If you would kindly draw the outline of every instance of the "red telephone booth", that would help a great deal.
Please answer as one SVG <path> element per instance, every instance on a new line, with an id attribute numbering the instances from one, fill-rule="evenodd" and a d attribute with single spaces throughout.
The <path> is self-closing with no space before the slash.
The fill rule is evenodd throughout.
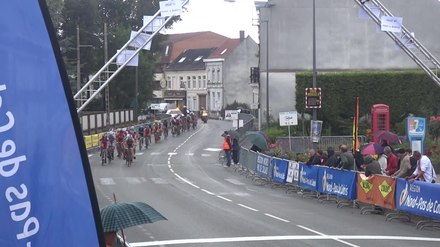
<path id="1" fill-rule="evenodd" d="M 378 131 L 384 130 L 385 131 L 390 131 L 390 120 L 389 106 L 384 104 L 376 104 L 371 106 L 371 133 L 373 134 Z M 378 141 L 373 135 L 373 140 L 374 142 Z"/>

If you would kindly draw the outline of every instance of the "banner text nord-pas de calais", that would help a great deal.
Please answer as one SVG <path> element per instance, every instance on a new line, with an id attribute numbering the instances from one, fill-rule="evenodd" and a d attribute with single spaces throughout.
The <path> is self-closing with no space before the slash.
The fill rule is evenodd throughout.
<path id="1" fill-rule="evenodd" d="M 13 224 L 20 224 L 21 231 L 16 234 L 17 240 L 22 240 L 26 243 L 26 247 L 30 247 L 32 242 L 27 239 L 39 232 L 39 222 L 37 218 L 30 215 L 31 209 L 31 203 L 28 199 L 28 189 L 26 185 L 22 183 L 20 184 L 17 183 L 6 188 L 4 192 L 5 199 L 6 199 L 9 206 L 10 216 Z M 0 175 L 7 185 L 8 182 L 14 181 L 14 177 L 19 171 L 20 166 L 26 161 L 26 155 L 22 155 L 16 154 L 17 147 L 13 139 L 4 139 L 0 137 L 1 148 L 0 153 Z M 0 83 L 0 136 L 4 136 L 15 126 L 15 119 L 13 113 L 6 109 L 2 109 L 3 97 L 7 92 L 7 88 L 6 85 Z M 10 223 L 3 222 L 1 223 L 10 225 Z"/>

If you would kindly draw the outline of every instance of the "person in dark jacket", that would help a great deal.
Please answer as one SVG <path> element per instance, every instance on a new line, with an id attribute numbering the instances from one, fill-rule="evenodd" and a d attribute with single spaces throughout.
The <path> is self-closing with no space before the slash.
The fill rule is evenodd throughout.
<path id="1" fill-rule="evenodd" d="M 232 140 L 232 159 L 234 164 L 238 164 L 239 162 L 239 157 L 240 147 L 238 137 L 233 137 Z"/>
<path id="2" fill-rule="evenodd" d="M 326 165 L 329 167 L 338 167 L 340 160 L 340 154 L 339 152 L 335 152 L 333 148 L 332 147 L 328 147 L 327 150 L 328 156 Z"/>
<path id="3" fill-rule="evenodd" d="M 312 149 L 309 149 L 308 153 L 309 159 L 306 164 L 307 165 L 320 165 L 320 160 L 321 160 L 319 155 L 318 154 L 315 149 L 311 148 Z"/>
<path id="4" fill-rule="evenodd" d="M 370 155 L 368 155 L 363 158 L 364 162 L 363 166 L 365 171 L 365 176 L 369 177 L 370 176 L 377 174 L 382 174 L 380 165 L 377 160 L 376 160 Z"/>

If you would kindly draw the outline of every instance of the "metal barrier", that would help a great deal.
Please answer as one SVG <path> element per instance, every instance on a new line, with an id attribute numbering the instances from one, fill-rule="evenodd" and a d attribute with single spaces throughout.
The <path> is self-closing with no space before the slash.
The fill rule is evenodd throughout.
<path id="1" fill-rule="evenodd" d="M 382 208 L 381 213 L 386 215 L 386 220 L 400 219 L 409 221 L 414 218 L 418 221 L 416 225 L 416 229 L 433 228 L 440 229 L 440 191 L 440 185 L 417 181 L 412 182 L 385 176 L 374 176 L 367 179 L 361 173 L 354 171 L 337 169 L 324 166 L 308 166 L 297 162 L 269 156 L 261 153 L 257 153 L 241 147 L 240 154 L 240 163 L 235 166 L 235 170 L 260 185 L 269 185 L 273 188 L 284 188 L 287 193 L 296 192 L 304 198 L 310 197 L 316 199 L 320 202 L 336 202 L 338 208 L 348 206 L 359 208 L 361 214 L 376 212 L 378 207 Z M 423 206 L 415 206 L 415 198 L 419 198 Z M 361 203 L 365 205 L 361 207 Z"/>

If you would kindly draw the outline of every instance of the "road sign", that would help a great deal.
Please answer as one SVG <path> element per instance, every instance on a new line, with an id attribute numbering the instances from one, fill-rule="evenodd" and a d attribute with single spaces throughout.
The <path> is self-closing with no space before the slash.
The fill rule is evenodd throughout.
<path id="1" fill-rule="evenodd" d="M 225 120 L 237 120 L 238 118 L 238 114 L 237 110 L 225 110 Z"/>
<path id="2" fill-rule="evenodd" d="M 310 109 L 310 108 L 313 109 L 321 108 L 321 104 L 322 100 L 321 95 L 321 88 L 305 88 L 305 108 Z"/>
<path id="3" fill-rule="evenodd" d="M 289 112 L 280 112 L 279 115 L 280 126 L 285 126 L 298 125 L 297 113 L 296 111 L 293 111 Z"/>

